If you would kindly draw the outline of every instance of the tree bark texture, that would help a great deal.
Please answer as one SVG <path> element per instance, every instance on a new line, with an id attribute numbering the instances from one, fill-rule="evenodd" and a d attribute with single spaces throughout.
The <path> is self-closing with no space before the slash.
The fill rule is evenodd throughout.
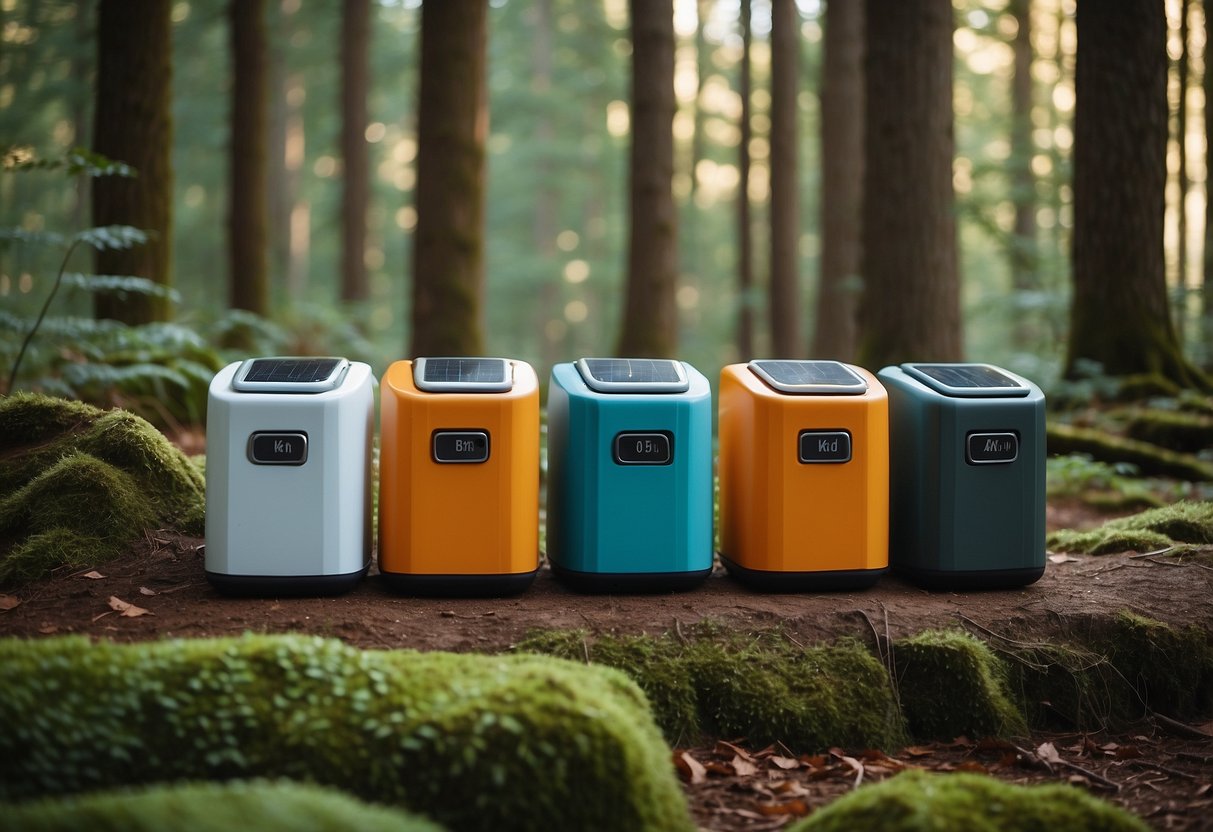
<path id="1" fill-rule="evenodd" d="M 1038 261 L 1036 238 L 1036 184 L 1031 165 L 1035 150 L 1031 119 L 1033 83 L 1031 73 L 1033 54 L 1031 42 L 1031 0 L 1013 0 L 1008 7 L 1017 22 L 1017 32 L 1012 44 L 1014 56 L 1014 72 L 1012 82 L 1012 109 L 1010 170 L 1012 197 L 1015 208 L 1013 233 L 1010 242 L 1010 258 L 1013 289 L 1018 292 L 1029 292 L 1041 288 L 1036 272 Z M 1034 348 L 1038 336 L 1029 316 L 1021 311 L 1017 314 L 1012 333 L 1015 346 L 1022 351 Z"/>
<path id="2" fill-rule="evenodd" d="M 799 68 L 799 19 L 794 0 L 772 0 L 771 67 L 770 195 L 771 201 L 770 227 L 771 237 L 770 262 L 769 308 L 773 354 L 786 358 L 800 358 L 804 349 L 800 325 L 802 313 L 799 267 L 799 196 L 797 126 L 798 116 L 797 95 Z"/>
<path id="3" fill-rule="evenodd" d="M 1201 331 L 1203 348 L 1202 363 L 1205 368 L 1213 368 L 1213 177 L 1208 172 L 1213 170 L 1213 104 L 1213 50 L 1209 45 L 1213 36 L 1213 2 L 1205 0 L 1203 7 L 1206 48 L 1202 82 L 1205 103 L 1205 162 L 1206 166 L 1205 191 L 1205 227 L 1203 245 L 1201 303 Z"/>
<path id="4" fill-rule="evenodd" d="M 1127 0 L 1115 3 L 1078 3 L 1074 161 L 1073 290 L 1066 375 L 1071 378 L 1082 374 L 1083 362 L 1097 362 L 1108 376 L 1156 373 L 1185 385 L 1197 380 L 1181 355 L 1169 314 L 1165 281 L 1164 226 L 1168 122 L 1166 20 L 1163 0 Z"/>
<path id="5" fill-rule="evenodd" d="M 488 117 L 486 83 L 487 4 L 482 0 L 446 0 L 422 4 L 416 205 L 418 219 L 413 242 L 412 325 L 411 355 L 476 355 L 484 352 L 483 315 L 484 273 L 483 246 L 484 223 L 485 149 Z"/>
<path id="6" fill-rule="evenodd" d="M 92 149 L 109 158 L 126 162 L 138 171 L 135 177 L 99 177 L 92 186 L 92 216 L 95 226 L 130 225 L 149 233 L 148 243 L 126 250 L 97 252 L 94 263 L 96 273 L 139 276 L 166 286 L 171 285 L 172 200 L 171 33 L 170 4 L 155 0 L 100 0 L 97 13 L 97 80 Z M 136 324 L 167 319 L 171 313 L 167 299 L 138 295 L 97 294 L 94 309 L 96 316 Z"/>
<path id="7" fill-rule="evenodd" d="M 263 0 L 230 0 L 229 23 L 233 68 L 231 95 L 231 126 L 229 154 L 229 303 L 231 308 L 245 310 L 264 316 L 269 315 L 267 166 L 268 88 L 268 41 Z"/>
<path id="8" fill-rule="evenodd" d="M 1176 70 L 1178 85 L 1178 95 L 1176 103 L 1176 131 L 1178 166 L 1177 173 L 1178 195 L 1177 232 L 1178 240 L 1175 315 L 1174 319 L 1177 339 L 1182 349 L 1186 319 L 1188 258 L 1188 227 L 1186 205 L 1189 186 L 1186 140 L 1188 125 L 1187 93 L 1190 67 L 1189 54 L 1189 0 L 1181 0 L 1180 7 L 1181 19 L 1180 28 L 1181 50 L 1176 62 Z"/>
<path id="9" fill-rule="evenodd" d="M 867 0 L 866 15 L 864 182 L 862 233 L 863 292 L 861 297 L 859 361 L 870 368 L 906 361 L 959 361 L 962 347 L 952 170 L 954 144 L 952 102 L 953 16 L 951 0 Z"/>
<path id="10" fill-rule="evenodd" d="M 820 98 L 821 116 L 821 245 L 820 279 L 811 352 L 814 357 L 853 362 L 856 348 L 856 309 L 860 285 L 860 255 L 863 184 L 863 52 L 863 3 L 852 0 L 830 0 L 826 7 L 823 70 Z"/>
<path id="11" fill-rule="evenodd" d="M 674 156 L 672 126 L 675 109 L 673 0 L 630 0 L 632 35 L 632 97 L 630 167 L 630 222 L 628 263 L 622 332 L 616 349 L 619 356 L 674 357 L 678 343 L 678 323 L 676 297 L 678 274 L 677 249 L 677 216 L 672 190 Z"/>
<path id="12" fill-rule="evenodd" d="M 371 0 L 343 0 L 341 43 L 341 134 L 340 138 L 343 176 L 341 216 L 342 237 L 341 260 L 341 300 L 349 302 L 366 301 L 370 295 L 365 257 L 370 180 L 366 129 L 368 120 L 369 54 Z"/>
<path id="13" fill-rule="evenodd" d="M 737 342 L 739 358 L 745 362 L 754 357 L 753 250 L 749 189 L 751 163 L 749 148 L 752 135 L 750 101 L 752 89 L 751 66 L 751 0 L 740 0 L 740 14 L 743 46 L 740 66 L 739 95 L 741 99 L 740 138 L 738 149 L 739 183 L 737 202 L 738 248 L 738 319 Z"/>

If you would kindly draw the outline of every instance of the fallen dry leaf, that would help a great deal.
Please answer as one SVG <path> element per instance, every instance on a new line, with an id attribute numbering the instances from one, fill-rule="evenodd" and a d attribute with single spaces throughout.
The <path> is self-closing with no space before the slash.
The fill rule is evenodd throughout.
<path id="1" fill-rule="evenodd" d="M 82 575 L 82 577 L 88 579 L 93 580 L 97 580 L 104 579 L 106 576 L 96 570 L 93 570 L 89 572 Z"/>
<path id="2" fill-rule="evenodd" d="M 911 746 L 904 749 L 904 753 L 909 756 L 917 758 L 921 757 L 931 756 L 936 752 L 932 749 L 927 747 L 915 746 Z"/>
<path id="3" fill-rule="evenodd" d="M 1072 562 L 1078 562 L 1080 559 L 1064 554 L 1048 554 L 1048 560 L 1054 564 L 1058 564 Z"/>
<path id="4" fill-rule="evenodd" d="M 119 612 L 121 617 L 137 617 L 145 615 L 152 614 L 149 610 L 142 608 L 118 598 L 117 596 L 109 596 L 109 605 L 112 610 Z"/>
<path id="5" fill-rule="evenodd" d="M 1043 761 L 1050 764 L 1063 764 L 1064 762 L 1058 753 L 1054 745 L 1047 742 L 1042 744 L 1035 749 L 1036 756 Z"/>
<path id="6" fill-rule="evenodd" d="M 703 764 L 706 770 L 710 774 L 725 776 L 735 776 L 736 772 L 731 764 L 718 761 L 709 761 Z"/>
<path id="7" fill-rule="evenodd" d="M 688 752 L 684 751 L 675 751 L 673 756 L 675 765 L 680 775 L 688 782 L 693 785 L 703 783 L 706 779 L 707 773 L 705 767 Z"/>
<path id="8" fill-rule="evenodd" d="M 147 587 L 141 586 L 139 589 L 140 594 L 144 596 L 155 596 L 159 594 L 158 592 Z"/>
<path id="9" fill-rule="evenodd" d="M 730 753 L 743 759 L 748 762 L 754 762 L 754 757 L 745 749 L 728 741 L 718 740 L 714 752 L 715 753 L 724 756 Z"/>
<path id="10" fill-rule="evenodd" d="M 58 632 L 58 626 L 51 624 L 47 624 L 40 627 L 38 631 L 40 634 L 49 635 L 53 634 Z"/>
<path id="11" fill-rule="evenodd" d="M 1195 796 L 1199 798 L 1210 792 L 1211 789 L 1213 789 L 1213 784 L 1206 783 L 1201 786 L 1197 791 Z"/>
<path id="12" fill-rule="evenodd" d="M 732 769 L 737 776 L 744 777 L 752 776 L 757 773 L 758 767 L 752 762 L 743 758 L 740 754 L 735 754 L 731 762 Z"/>
<path id="13" fill-rule="evenodd" d="M 784 770 L 792 770 L 800 767 L 800 760 L 795 758 L 773 755 L 768 760 L 777 767 Z"/>
<path id="14" fill-rule="evenodd" d="M 14 609 L 22 603 L 21 600 L 14 596 L 6 595 L 0 595 L 0 611 L 6 611 Z"/>
<path id="15" fill-rule="evenodd" d="M 962 772 L 968 772 L 985 774 L 989 774 L 987 767 L 977 761 L 967 760 L 956 765 L 955 770 Z"/>
<path id="16" fill-rule="evenodd" d="M 807 805 L 803 800 L 797 799 L 785 803 L 777 804 L 760 804 L 756 806 L 758 812 L 766 816 L 783 815 L 801 817 L 807 815 L 809 810 Z"/>
<path id="17" fill-rule="evenodd" d="M 772 787 L 774 792 L 784 796 L 792 796 L 801 797 L 810 795 L 811 792 L 795 780 L 788 779 L 778 782 Z"/>

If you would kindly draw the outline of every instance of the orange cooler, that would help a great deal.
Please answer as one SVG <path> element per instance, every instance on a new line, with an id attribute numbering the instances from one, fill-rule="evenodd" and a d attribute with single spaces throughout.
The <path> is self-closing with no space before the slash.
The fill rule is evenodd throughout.
<path id="1" fill-rule="evenodd" d="M 381 442 L 379 512 L 379 570 L 391 587 L 413 594 L 460 595 L 508 595 L 526 590 L 538 570 L 539 447 L 539 397 L 536 373 L 526 362 L 495 358 L 422 358 L 392 363 L 381 382 Z"/>
<path id="2" fill-rule="evenodd" d="M 889 451 L 888 399 L 883 385 L 864 369 L 832 361 L 753 361 L 724 367 L 721 374 L 719 412 L 720 547 L 722 560 L 733 577 L 761 591 L 788 591 L 851 589 L 871 586 L 888 567 Z"/>

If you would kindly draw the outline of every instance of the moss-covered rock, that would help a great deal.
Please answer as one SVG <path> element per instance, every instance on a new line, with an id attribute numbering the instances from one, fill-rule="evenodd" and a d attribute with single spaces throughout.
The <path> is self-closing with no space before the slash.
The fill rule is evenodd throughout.
<path id="1" fill-rule="evenodd" d="M 455 829 L 689 829 L 691 823 L 665 747 L 641 691 L 621 673 L 537 656 L 494 657 L 401 651 L 359 651 L 332 640 L 291 636 L 249 636 L 244 638 L 117 645 L 72 637 L 38 641 L 0 640 L 0 666 L 4 667 L 4 692 L 0 703 L 0 797 L 9 800 L 183 779 L 226 780 L 276 776 L 333 786 L 373 801 L 402 805 Z"/>
<path id="2" fill-rule="evenodd" d="M 788 828 L 789 832 L 850 832 L 866 828 L 886 832 L 936 832 L 940 830 L 964 830 L 968 832 L 1037 832 L 1041 830 L 1064 830 L 1074 832 L 1144 832 L 1148 828 L 1139 818 L 1074 787 L 1057 784 L 1029 787 L 1010 785 L 987 776 L 963 773 L 933 774 L 907 771 L 881 783 L 860 788 Z"/>
<path id="3" fill-rule="evenodd" d="M 1085 454 L 1096 460 L 1114 463 L 1121 462 L 1133 464 L 1142 474 L 1177 478 L 1183 480 L 1203 482 L 1213 481 L 1213 466 L 1190 454 L 1185 454 L 1133 439 L 1129 439 L 1098 430 L 1059 423 L 1051 422 L 1047 425 L 1047 444 L 1049 454 Z"/>
<path id="4" fill-rule="evenodd" d="M 962 734 L 972 737 L 1003 736 L 1027 733 L 1026 721 L 1007 690 L 1007 668 L 985 643 L 963 632 L 928 630 L 894 643 L 901 706 L 911 735 L 919 739 L 952 739 Z"/>
<path id="5" fill-rule="evenodd" d="M 894 747 L 905 738 L 886 669 L 858 642 L 845 641 L 829 646 L 801 648 L 772 632 L 759 639 L 700 632 L 686 642 L 667 634 L 657 638 L 645 636 L 591 636 L 578 630 L 536 634 L 519 645 L 520 649 L 606 665 L 626 672 L 646 692 L 668 740 L 675 745 L 687 744 L 703 737 L 744 737 L 757 744 L 780 741 L 800 751 L 833 747 Z"/>
<path id="6" fill-rule="evenodd" d="M 1148 552 L 1179 544 L 1213 545 L 1213 502 L 1182 501 L 1172 505 L 1149 510 L 1138 514 L 1106 522 L 1100 528 L 1086 532 L 1063 530 L 1052 533 L 1047 540 L 1047 545 L 1055 551 L 1097 555 L 1129 551 Z"/>
<path id="7" fill-rule="evenodd" d="M 0 401 L 0 587 L 14 585 L 49 574 L 57 566 L 99 563 L 126 551 L 145 529 L 167 526 L 198 535 L 202 533 L 205 505 L 205 481 L 200 469 L 145 420 L 122 410 L 104 411 L 81 403 L 37 395 L 17 394 Z"/>
<path id="8" fill-rule="evenodd" d="M 222 784 L 203 783 L 156 787 L 137 791 L 118 791 L 0 806 L 0 828 L 30 832 L 160 832 L 171 829 L 180 832 L 213 832 L 289 830 L 300 832 L 442 832 L 442 827 L 425 819 L 397 809 L 369 805 L 338 791 L 286 782 L 251 781 Z"/>

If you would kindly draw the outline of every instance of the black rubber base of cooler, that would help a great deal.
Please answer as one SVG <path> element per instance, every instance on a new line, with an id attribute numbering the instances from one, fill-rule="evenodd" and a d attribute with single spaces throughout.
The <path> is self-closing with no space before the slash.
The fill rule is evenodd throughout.
<path id="1" fill-rule="evenodd" d="M 551 568 L 554 574 L 561 582 L 574 591 L 589 594 L 651 594 L 681 592 L 692 590 L 700 586 L 712 572 L 712 568 L 694 571 L 659 573 L 606 573 L 575 571 L 552 564 Z"/>
<path id="2" fill-rule="evenodd" d="M 538 569 L 530 572 L 480 575 L 442 575 L 381 572 L 380 578 L 387 587 L 400 594 L 427 597 L 465 597 L 469 598 L 502 597 L 520 594 L 530 587 L 538 573 Z"/>
<path id="3" fill-rule="evenodd" d="M 895 573 L 900 577 L 923 588 L 931 590 L 957 590 L 1012 589 L 1028 585 L 1037 581 L 1044 574 L 1044 567 L 997 570 L 957 571 L 933 570 L 895 566 Z"/>
<path id="4" fill-rule="evenodd" d="M 790 571 L 760 570 L 743 567 L 722 555 L 721 559 L 732 578 L 750 588 L 764 592 L 807 592 L 857 590 L 871 588 L 887 572 L 886 568 L 866 570 Z"/>
<path id="5" fill-rule="evenodd" d="M 206 577 L 213 587 L 222 594 L 231 596 L 250 597 L 322 596 L 343 594 L 353 589 L 366 574 L 369 567 L 369 563 L 360 570 L 345 574 L 313 576 L 261 576 L 233 575 L 206 571 Z"/>

